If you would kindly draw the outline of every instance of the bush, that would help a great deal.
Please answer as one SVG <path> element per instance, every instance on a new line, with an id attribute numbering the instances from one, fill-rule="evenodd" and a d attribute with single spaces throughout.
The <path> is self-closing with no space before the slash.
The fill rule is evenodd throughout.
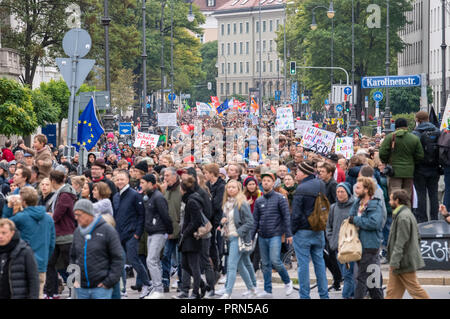
<path id="1" fill-rule="evenodd" d="M 415 113 L 404 113 L 402 114 L 394 114 L 392 118 L 394 121 L 399 118 L 404 118 L 406 119 L 408 123 L 408 127 L 409 131 L 415 130 L 414 129 L 416 125 L 415 120 Z"/>
<path id="2" fill-rule="evenodd" d="M 366 136 L 371 137 L 373 136 L 374 128 L 375 127 L 369 126 L 362 126 L 360 132 L 361 134 Z"/>

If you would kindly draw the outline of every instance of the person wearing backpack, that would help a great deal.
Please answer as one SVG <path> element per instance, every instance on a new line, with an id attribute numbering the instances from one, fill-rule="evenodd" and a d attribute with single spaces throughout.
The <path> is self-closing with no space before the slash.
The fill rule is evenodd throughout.
<path id="1" fill-rule="evenodd" d="M 440 176 L 439 153 L 438 140 L 441 133 L 439 129 L 429 121 L 429 116 L 427 112 L 423 111 L 419 111 L 415 116 L 416 121 L 418 124 L 412 133 L 419 137 L 424 151 L 424 159 L 416 165 L 414 172 L 414 186 L 417 192 L 418 206 L 416 213 L 417 223 L 428 222 L 427 211 L 427 192 L 430 202 L 430 220 L 437 220 L 438 218 L 439 203 L 438 198 L 438 185 Z"/>
<path id="2" fill-rule="evenodd" d="M 439 161 L 443 168 L 445 188 L 443 203 L 446 207 L 447 210 L 450 210 L 450 133 L 449 126 L 441 131 L 441 134 L 438 140 L 439 152 Z"/>
<path id="3" fill-rule="evenodd" d="M 357 263 L 358 269 L 356 277 L 356 284 L 354 298 L 359 299 L 365 298 L 368 289 L 371 299 L 383 299 L 382 278 L 381 274 L 380 259 L 379 253 L 382 239 L 383 219 L 381 200 L 374 197 L 376 186 L 373 178 L 367 177 L 359 177 L 356 184 L 355 193 L 357 200 L 350 209 L 349 218 L 349 223 L 354 225 L 359 228 L 358 233 L 362 248 L 362 254 L 361 258 Z M 367 283 L 372 281 L 368 280 L 369 275 L 374 272 L 368 266 L 376 265 L 380 274 L 380 278 L 375 278 L 375 287 L 368 287 Z"/>
<path id="4" fill-rule="evenodd" d="M 293 242 L 298 264 L 298 275 L 300 287 L 299 293 L 300 299 L 310 299 L 310 286 L 309 263 L 311 258 L 314 266 L 318 287 L 319 295 L 321 299 L 328 299 L 328 285 L 323 251 L 325 247 L 325 241 L 324 230 L 314 231 L 308 219 L 309 216 L 315 213 L 316 202 L 320 194 L 325 196 L 326 190 L 325 183 L 321 180 L 315 177 L 315 170 L 312 162 L 308 161 L 304 161 L 298 166 L 296 179 L 301 182 L 296 191 L 294 197 L 292 204 L 292 232 L 294 235 Z"/>

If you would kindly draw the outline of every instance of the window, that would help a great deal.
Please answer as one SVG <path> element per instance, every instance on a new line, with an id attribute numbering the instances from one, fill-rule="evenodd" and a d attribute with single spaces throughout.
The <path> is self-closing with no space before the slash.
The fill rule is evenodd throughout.
<path id="1" fill-rule="evenodd" d="M 266 61 L 263 61 L 263 68 L 262 72 L 265 73 L 266 71 Z"/>
<path id="2" fill-rule="evenodd" d="M 249 33 L 249 22 L 246 22 L 246 33 Z"/>
<path id="3" fill-rule="evenodd" d="M 227 43 L 227 55 L 230 55 L 230 43 Z"/>
<path id="4" fill-rule="evenodd" d="M 242 94 L 242 82 L 239 82 L 239 86 L 238 84 L 239 89 L 238 94 Z"/>
<path id="5" fill-rule="evenodd" d="M 227 34 L 230 35 L 230 32 L 231 28 L 230 24 L 227 24 Z"/>
<path id="6" fill-rule="evenodd" d="M 225 63 L 222 63 L 221 66 L 221 73 L 224 74 Z"/>
<path id="7" fill-rule="evenodd" d="M 226 96 L 228 94 L 229 90 L 229 83 L 226 83 Z"/>
<path id="8" fill-rule="evenodd" d="M 230 74 L 231 72 L 231 64 L 229 63 L 227 63 L 227 73 Z"/>
<path id="9" fill-rule="evenodd" d="M 239 46 L 240 48 L 239 53 L 242 54 L 243 54 L 243 42 L 240 42 Z"/>
<path id="10" fill-rule="evenodd" d="M 233 64 L 233 73 L 236 74 L 237 72 L 237 64 L 235 61 Z"/>
<path id="11" fill-rule="evenodd" d="M 260 32 L 259 31 L 259 21 L 256 21 L 256 33 Z"/>
<path id="12" fill-rule="evenodd" d="M 240 28 L 239 26 L 240 34 L 244 33 L 243 32 L 243 23 L 240 23 Z"/>
<path id="13" fill-rule="evenodd" d="M 237 83 L 233 82 L 233 89 L 232 94 L 236 94 L 236 84 Z"/>
<path id="14" fill-rule="evenodd" d="M 214 7 L 215 5 L 215 0 L 207 0 L 207 6 L 210 7 Z"/>
<path id="15" fill-rule="evenodd" d="M 221 26 L 221 34 L 223 37 L 224 33 L 225 27 L 223 23 Z"/>
<path id="16" fill-rule="evenodd" d="M 242 74 L 243 72 L 243 62 L 240 62 L 240 69 L 239 67 L 240 71 L 241 72 L 238 72 Z"/>
<path id="17" fill-rule="evenodd" d="M 221 83 L 220 86 L 220 90 L 221 94 L 224 94 L 224 83 Z"/>
<path id="18" fill-rule="evenodd" d="M 279 64 L 280 60 L 277 60 L 277 63 L 276 68 L 278 73 L 280 70 L 280 62 Z"/>
<path id="19" fill-rule="evenodd" d="M 246 45 L 246 54 L 249 54 L 249 43 L 247 40 Z"/>
<path id="20" fill-rule="evenodd" d="M 237 32 L 237 25 L 235 22 L 233 25 L 233 34 L 236 34 Z"/>
<path id="21" fill-rule="evenodd" d="M 256 72 L 259 72 L 259 68 L 260 70 L 259 65 L 259 61 L 256 61 Z"/>
<path id="22" fill-rule="evenodd" d="M 272 61 L 269 61 L 269 67 L 271 74 L 273 71 L 273 65 Z"/>
<path id="23" fill-rule="evenodd" d="M 256 41 L 256 52 L 259 52 L 260 46 L 259 41 Z"/>
<path id="24" fill-rule="evenodd" d="M 245 94 L 249 93 L 248 92 L 248 82 L 245 82 Z"/>
<path id="25" fill-rule="evenodd" d="M 249 62 L 246 62 L 246 73 L 248 74 L 250 72 L 249 67 Z"/>
<path id="26" fill-rule="evenodd" d="M 280 22 L 280 21 L 278 18 L 276 21 L 276 29 L 278 29 Z"/>
<path id="27" fill-rule="evenodd" d="M 261 31 L 266 32 L 266 21 L 262 21 L 262 24 L 263 30 Z"/>
<path id="28" fill-rule="evenodd" d="M 221 55 L 224 55 L 225 54 L 224 43 L 222 43 L 221 46 Z"/>
<path id="29" fill-rule="evenodd" d="M 266 50 L 266 40 L 263 40 L 263 52 L 267 51 Z"/>
<path id="30" fill-rule="evenodd" d="M 270 42 L 269 47 L 269 51 L 272 52 L 273 44 L 273 40 L 270 40 L 269 44 Z"/>
<path id="31" fill-rule="evenodd" d="M 237 53 L 237 44 L 235 41 L 233 44 L 233 54 L 236 55 Z"/>
<path id="32" fill-rule="evenodd" d="M 269 23 L 269 28 L 270 32 L 273 32 L 273 20 L 270 20 Z"/>

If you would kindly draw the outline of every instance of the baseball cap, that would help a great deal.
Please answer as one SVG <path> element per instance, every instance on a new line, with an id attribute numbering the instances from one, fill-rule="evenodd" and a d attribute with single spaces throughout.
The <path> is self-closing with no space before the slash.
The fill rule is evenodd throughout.
<path id="1" fill-rule="evenodd" d="M 261 175 L 261 179 L 262 179 L 266 176 L 270 177 L 274 182 L 276 180 L 275 175 L 271 172 L 266 172 L 262 174 Z"/>

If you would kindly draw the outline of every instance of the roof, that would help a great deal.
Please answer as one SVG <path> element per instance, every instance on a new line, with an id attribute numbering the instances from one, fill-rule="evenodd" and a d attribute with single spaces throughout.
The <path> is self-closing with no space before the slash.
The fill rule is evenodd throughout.
<path id="1" fill-rule="evenodd" d="M 217 14 L 218 13 L 223 11 L 227 12 L 234 11 L 252 11 L 259 8 L 259 0 L 228 0 L 221 6 L 216 9 Z M 278 8 L 283 7 L 286 0 L 261 0 L 261 10 L 265 10 Z"/>
<path id="2" fill-rule="evenodd" d="M 193 3 L 194 4 L 198 7 L 199 7 L 200 11 L 204 12 L 207 11 L 215 11 L 220 7 L 227 3 L 229 0 L 214 0 L 215 6 L 207 6 L 208 0 L 194 0 Z"/>

